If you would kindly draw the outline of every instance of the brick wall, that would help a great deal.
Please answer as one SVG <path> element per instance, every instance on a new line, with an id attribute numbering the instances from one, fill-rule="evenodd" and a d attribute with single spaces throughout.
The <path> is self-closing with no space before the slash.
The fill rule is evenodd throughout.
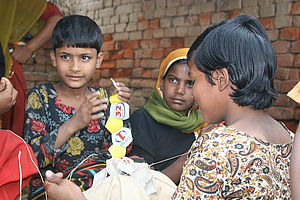
<path id="1" fill-rule="evenodd" d="M 53 0 L 68 14 L 73 13 L 87 15 L 95 20 L 102 29 L 104 36 L 103 50 L 105 57 L 101 70 L 97 71 L 93 79 L 93 83 L 98 83 L 104 87 L 111 87 L 110 77 L 124 82 L 132 89 L 131 106 L 133 110 L 144 104 L 155 83 L 160 63 L 169 52 L 177 48 L 189 47 L 198 34 L 210 25 L 218 23 L 222 20 L 234 17 L 241 14 L 246 14 L 258 17 L 265 27 L 277 53 L 278 67 L 275 84 L 280 95 L 274 105 L 269 109 L 269 113 L 277 119 L 284 121 L 293 131 L 300 116 L 300 108 L 285 95 L 297 82 L 300 78 L 300 0 L 290 0 L 97 0 Z M 35 61 L 25 65 L 25 73 L 28 87 L 32 87 L 35 83 L 47 81 L 56 81 L 57 77 L 48 57 L 50 44 L 39 50 Z"/>

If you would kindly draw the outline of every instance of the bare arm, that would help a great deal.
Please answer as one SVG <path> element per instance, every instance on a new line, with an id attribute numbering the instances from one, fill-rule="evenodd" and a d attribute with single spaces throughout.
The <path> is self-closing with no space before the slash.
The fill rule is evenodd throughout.
<path id="1" fill-rule="evenodd" d="M 51 38 L 52 31 L 54 28 L 56 24 L 62 17 L 61 15 L 56 15 L 49 17 L 49 18 L 43 27 L 40 32 L 25 45 L 24 46 L 20 46 L 18 45 L 14 46 L 14 50 L 12 54 L 11 54 L 14 59 L 21 63 L 25 63 L 32 55 L 34 51 L 38 49 L 40 47 Z"/>
<path id="2" fill-rule="evenodd" d="M 180 181 L 180 177 L 182 173 L 184 164 L 187 159 L 187 155 L 184 155 L 180 157 L 173 163 L 168 167 L 163 170 L 162 169 L 162 173 L 169 177 L 174 183 L 178 185 L 179 181 Z"/>
<path id="3" fill-rule="evenodd" d="M 299 191 L 300 185 L 300 154 L 299 156 L 300 148 L 300 124 L 299 122 L 298 127 L 296 133 L 295 139 L 294 140 L 294 144 L 291 157 L 291 167 L 290 171 L 291 179 L 292 199 L 300 199 L 300 189 Z"/>
<path id="4" fill-rule="evenodd" d="M 87 96 L 76 113 L 70 120 L 66 121 L 63 125 L 59 127 L 58 133 L 54 147 L 56 149 L 57 149 L 61 148 L 64 143 L 69 140 L 70 137 L 76 132 L 87 126 L 92 120 L 97 120 L 103 117 L 104 113 L 100 111 L 106 111 L 108 99 L 99 99 L 96 97 L 100 94 L 98 91 Z"/>

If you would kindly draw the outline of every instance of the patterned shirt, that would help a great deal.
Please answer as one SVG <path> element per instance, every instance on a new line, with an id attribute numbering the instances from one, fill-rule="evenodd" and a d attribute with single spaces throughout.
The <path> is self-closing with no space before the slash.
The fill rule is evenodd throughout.
<path id="1" fill-rule="evenodd" d="M 276 199 L 280 200 L 291 199 L 290 182 L 289 170 L 290 162 L 290 155 L 292 147 L 292 143 L 284 144 L 273 144 L 250 135 L 244 132 L 223 125 L 201 135 L 194 143 L 190 150 L 188 160 L 186 161 L 182 176 L 178 188 L 171 199 L 184 199 L 188 200 L 213 199 Z M 294 134 L 288 131 L 292 139 Z"/>
<path id="2" fill-rule="evenodd" d="M 59 149 L 54 149 L 54 146 L 58 132 L 59 127 L 65 122 L 69 120 L 76 112 L 75 108 L 65 105 L 58 96 L 56 91 L 51 83 L 46 83 L 34 87 L 29 93 L 28 98 L 28 102 L 26 110 L 25 135 L 24 139 L 30 144 L 37 158 L 42 174 L 49 168 L 55 172 L 62 172 L 66 175 L 75 167 L 85 159 L 92 154 L 98 154 L 98 161 L 102 167 L 97 166 L 93 163 L 93 167 L 87 166 L 87 163 L 92 163 L 91 159 L 89 159 L 82 165 L 87 169 L 93 170 L 91 176 L 105 166 L 105 160 L 111 157 L 110 156 L 106 151 L 111 144 L 111 134 L 104 128 L 107 116 L 99 120 L 95 120 L 90 122 L 87 127 L 78 131 Z M 87 174 L 80 172 L 83 179 L 88 179 L 86 186 L 81 186 L 83 190 L 91 186 L 92 179 L 89 179 Z M 42 186 L 40 179 L 39 177 L 32 182 L 33 190 Z M 106 92 L 103 88 L 98 88 L 89 87 L 89 90 L 94 92 L 98 89 L 104 98 Z"/>

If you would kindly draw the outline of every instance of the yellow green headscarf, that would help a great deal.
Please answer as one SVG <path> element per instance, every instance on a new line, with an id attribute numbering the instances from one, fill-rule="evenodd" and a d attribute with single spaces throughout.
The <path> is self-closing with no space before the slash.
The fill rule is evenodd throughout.
<path id="1" fill-rule="evenodd" d="M 147 102 L 144 107 L 146 111 L 150 114 L 150 116 L 158 122 L 175 128 L 184 132 L 191 133 L 199 130 L 207 124 L 203 120 L 203 118 L 197 109 L 193 108 L 192 107 L 188 115 L 184 112 L 175 111 L 169 108 L 165 101 L 163 99 L 162 93 L 159 88 L 160 86 L 161 79 L 165 74 L 168 70 L 171 65 L 176 61 L 182 59 L 187 59 L 187 53 L 189 49 L 187 48 L 182 48 L 171 52 L 162 62 L 160 66 L 160 70 L 155 88 L 151 93 Z"/>
<path id="2" fill-rule="evenodd" d="M 5 76 L 8 77 L 10 73 L 12 61 L 9 52 L 8 45 L 20 40 L 30 29 L 34 27 L 40 17 L 43 13 L 46 8 L 47 4 L 46 0 L 0 0 L 0 28 L 1 26 L 0 35 L 0 41 L 2 45 L 4 53 L 5 59 Z M 41 25 L 37 26 L 41 28 Z"/>

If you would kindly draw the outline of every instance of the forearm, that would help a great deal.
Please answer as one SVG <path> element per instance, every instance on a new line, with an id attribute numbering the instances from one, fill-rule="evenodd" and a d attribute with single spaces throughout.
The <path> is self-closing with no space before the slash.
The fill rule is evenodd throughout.
<path id="1" fill-rule="evenodd" d="M 175 184 L 178 184 L 180 180 L 180 177 L 182 173 L 184 164 L 187 159 L 187 155 L 184 155 L 179 158 L 173 163 L 168 167 L 166 169 L 162 170 L 162 173 L 169 177 Z"/>
<path id="2" fill-rule="evenodd" d="M 80 128 L 76 126 L 76 122 L 75 122 L 74 118 L 71 118 L 71 119 L 67 121 L 59 127 L 57 136 L 54 147 L 56 149 L 58 149 L 62 147 L 64 143 L 68 141 L 76 132 L 80 130 Z"/>
<path id="3" fill-rule="evenodd" d="M 46 22 L 44 26 L 40 32 L 25 45 L 33 52 L 41 46 L 51 38 L 53 28 L 54 28 L 56 24 L 56 23 L 63 17 L 59 15 L 55 15 L 51 17 L 46 21 Z"/>

